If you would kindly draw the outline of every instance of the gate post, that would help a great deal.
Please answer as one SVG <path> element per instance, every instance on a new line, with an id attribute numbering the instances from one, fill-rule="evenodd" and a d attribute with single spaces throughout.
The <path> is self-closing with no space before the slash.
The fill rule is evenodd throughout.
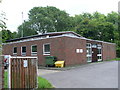
<path id="1" fill-rule="evenodd" d="M 3 88 L 4 88 L 4 64 L 3 59 L 4 61 L 4 56 L 0 56 L 0 90 Z"/>
<path id="2" fill-rule="evenodd" d="M 10 59 L 11 61 L 11 57 L 12 56 L 8 55 L 8 65 L 9 63 L 8 70 L 8 88 L 11 88 L 11 63 Z"/>

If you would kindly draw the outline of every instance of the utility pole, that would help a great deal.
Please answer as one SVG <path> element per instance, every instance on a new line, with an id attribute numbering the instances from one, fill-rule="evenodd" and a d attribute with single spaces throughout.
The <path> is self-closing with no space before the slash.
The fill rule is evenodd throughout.
<path id="1" fill-rule="evenodd" d="M 23 22 L 24 24 L 23 15 L 23 11 L 22 13 L 22 26 L 21 37 L 23 37 Z"/>

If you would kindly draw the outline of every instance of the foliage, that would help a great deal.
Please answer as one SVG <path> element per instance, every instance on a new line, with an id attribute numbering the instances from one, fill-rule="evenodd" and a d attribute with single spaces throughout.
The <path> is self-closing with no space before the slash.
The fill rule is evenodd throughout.
<path id="1" fill-rule="evenodd" d="M 32 28 L 31 24 L 29 23 L 31 22 L 25 21 L 23 24 L 18 27 L 18 32 L 17 37 L 20 38 L 18 37 L 23 37 L 27 36 L 36 35 L 37 33 L 37 31 L 33 29 Z"/>
<path id="2" fill-rule="evenodd" d="M 106 16 L 97 12 L 96 12 L 92 15 L 88 13 L 84 13 L 83 15 L 80 15 L 80 19 L 81 23 L 80 21 L 77 25 L 76 23 L 75 30 L 76 28 L 76 33 L 80 34 L 85 37 L 87 38 L 99 40 L 105 41 L 112 42 L 113 39 L 114 41 L 113 30 L 114 32 L 114 27 L 112 23 L 110 22 L 108 22 L 105 20 Z M 75 17 L 76 19 L 76 16 Z M 79 18 L 78 19 L 79 21 Z"/>
<path id="3" fill-rule="evenodd" d="M 58 8 L 50 6 L 46 6 L 48 7 L 35 7 L 29 11 L 29 19 L 26 23 L 25 21 L 22 26 L 23 26 L 23 30 L 27 30 L 28 31 L 33 30 L 33 34 L 37 32 L 40 33 L 52 32 L 56 32 L 70 30 L 71 28 L 71 20 L 72 20 L 66 12 L 58 9 Z M 19 27 L 18 29 L 18 33 L 22 31 L 22 28 Z M 24 33 L 26 37 L 26 35 L 28 33 Z"/>
<path id="4" fill-rule="evenodd" d="M 2 43 L 5 43 L 7 39 L 8 40 L 13 39 L 17 37 L 17 33 L 15 32 L 12 33 L 10 30 L 3 30 L 1 31 L 2 35 Z"/>
<path id="5" fill-rule="evenodd" d="M 3 43 L 5 43 L 6 40 L 12 39 L 17 37 L 17 33 L 15 32 L 12 33 L 10 30 L 7 30 L 6 23 L 5 23 L 7 19 L 6 20 L 6 16 L 5 12 L 0 12 L 0 42 Z M 1 43 L 0 45 L 1 48 Z"/>
<path id="6" fill-rule="evenodd" d="M 115 43 L 116 43 L 117 51 L 117 57 L 120 57 L 120 27 L 119 29 L 120 25 L 120 16 L 117 12 L 113 12 L 109 13 L 106 15 L 102 14 L 98 12 L 96 12 L 92 14 L 88 13 L 84 13 L 79 15 L 75 15 L 74 19 L 75 23 L 74 28 L 75 26 L 74 30 L 75 29 L 74 31 L 79 34 L 83 36 L 84 37 L 91 39 L 99 40 L 104 41 Z"/>
<path id="7" fill-rule="evenodd" d="M 6 17 L 5 12 L 0 12 L 0 30 L 5 30 L 6 29 L 6 25 L 5 21 L 8 20 L 4 17 Z"/>
<path id="8" fill-rule="evenodd" d="M 23 22 L 18 28 L 18 32 L 16 34 L 16 32 L 11 34 L 7 29 L 7 31 L 3 31 L 3 40 L 1 41 L 5 42 L 5 40 L 15 38 L 17 37 L 18 38 L 22 36 L 23 34 L 23 37 L 28 36 L 34 35 L 40 33 L 52 32 L 69 31 L 73 31 L 82 36 L 87 38 L 92 39 L 104 41 L 115 43 L 116 43 L 117 56 L 120 57 L 120 14 L 116 12 L 111 11 L 113 12 L 107 14 L 107 15 L 102 14 L 98 12 L 90 13 L 84 13 L 77 15 L 73 16 L 69 16 L 69 14 L 64 11 L 59 9 L 55 7 L 49 6 L 45 7 L 35 7 L 30 10 L 28 14 L 29 18 L 28 20 Z M 4 20 L 0 19 L 1 20 L 3 21 L 1 25 L 0 23 L 0 27 L 3 29 L 1 30 L 6 30 L 6 26 Z M 4 15 L 3 16 L 4 18 Z"/>
<path id="9" fill-rule="evenodd" d="M 0 56 L 2 53 L 2 34 L 1 30 L 5 30 L 6 29 L 6 25 L 5 20 L 6 20 L 5 16 L 5 12 L 0 12 Z"/>

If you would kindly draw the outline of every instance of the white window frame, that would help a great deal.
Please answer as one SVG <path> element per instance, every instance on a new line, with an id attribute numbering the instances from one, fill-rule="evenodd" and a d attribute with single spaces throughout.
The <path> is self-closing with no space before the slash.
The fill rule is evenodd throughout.
<path id="1" fill-rule="evenodd" d="M 101 57 L 100 59 L 98 58 L 98 61 L 102 61 L 102 49 L 102 45 L 100 44 L 96 45 L 98 46 L 97 49 L 101 49 L 101 53 L 96 55 L 98 56 L 96 57 Z"/>
<path id="2" fill-rule="evenodd" d="M 14 53 L 14 48 L 18 48 L 17 47 L 13 47 L 13 55 L 17 55 L 17 53 Z"/>
<path id="3" fill-rule="evenodd" d="M 26 56 L 27 48 L 26 46 L 21 46 L 21 54 L 22 56 Z M 22 51 L 22 47 L 26 47 L 26 52 L 24 54 Z"/>
<path id="4" fill-rule="evenodd" d="M 86 43 L 86 51 L 87 62 L 92 62 L 92 44 L 90 43 Z M 87 50 L 89 48 L 91 51 L 90 55 L 88 52 L 90 51 Z M 88 58 L 91 58 L 91 60 L 88 60 Z M 87 45 L 88 45 L 88 46 L 87 47 Z"/>
<path id="5" fill-rule="evenodd" d="M 44 44 L 43 45 L 43 55 L 50 55 L 50 52 L 45 52 L 45 45 L 49 45 L 48 44 L 50 45 L 50 43 L 46 43 Z M 51 52 L 51 48 L 50 46 L 50 50 Z"/>
<path id="6" fill-rule="evenodd" d="M 86 47 L 87 48 L 92 48 L 92 44 L 91 43 L 86 43 Z M 90 45 L 88 46 L 87 47 L 88 44 Z"/>
<path id="7" fill-rule="evenodd" d="M 33 46 L 37 46 L 36 43 L 35 45 L 31 45 L 31 55 L 37 55 L 37 52 L 32 52 L 32 48 Z"/>

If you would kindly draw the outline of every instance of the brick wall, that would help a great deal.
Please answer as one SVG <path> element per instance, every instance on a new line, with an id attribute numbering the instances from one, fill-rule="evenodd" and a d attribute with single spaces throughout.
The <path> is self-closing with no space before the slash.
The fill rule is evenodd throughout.
<path id="1" fill-rule="evenodd" d="M 103 50 L 102 48 L 103 52 L 102 50 L 103 60 L 107 60 L 116 58 L 116 46 L 117 45 L 113 44 L 102 43 L 103 48 L 102 46 Z"/>
<path id="2" fill-rule="evenodd" d="M 65 42 L 65 59 L 67 67 L 69 65 L 74 65 L 87 63 L 86 54 L 86 40 L 84 40 L 76 38 L 65 37 L 63 38 Z M 78 50 L 82 49 L 84 51 L 82 53 L 78 53 L 77 54 L 76 49 L 80 49 Z"/>
<path id="3" fill-rule="evenodd" d="M 50 56 L 56 56 L 58 60 L 64 60 L 66 65 L 69 66 L 67 65 L 72 65 L 86 63 L 87 59 L 86 61 L 86 40 L 77 38 L 73 38 L 64 36 L 64 37 L 51 38 L 38 40 L 34 41 L 23 42 L 11 44 L 4 45 L 3 48 L 3 54 L 9 55 L 13 55 L 13 47 L 18 47 L 18 54 L 16 55 L 21 56 L 21 48 L 22 46 L 26 46 L 27 48 L 26 56 L 31 56 L 31 45 L 37 45 L 37 49 L 38 63 L 39 65 L 43 65 L 44 67 L 45 63 L 45 56 L 47 55 L 43 55 L 43 44 L 49 43 L 50 45 Z M 116 57 L 115 45 L 114 44 L 102 43 L 90 41 L 88 39 L 87 43 L 102 44 L 102 50 L 103 60 L 110 59 L 112 59 Z M 83 53 L 76 53 L 76 49 L 83 49 Z"/>
<path id="4" fill-rule="evenodd" d="M 50 52 L 51 50 L 50 54 L 51 56 L 55 56 L 59 59 L 57 60 L 64 60 L 65 59 L 64 56 L 65 58 L 64 54 L 65 56 L 64 51 L 64 42 L 62 38 L 63 37 L 60 37 L 56 38 L 51 38 L 39 40 L 26 42 L 17 43 L 11 44 L 3 45 L 3 54 L 8 55 L 13 55 L 13 47 L 17 47 L 17 51 L 18 51 L 17 55 L 20 56 L 21 56 L 21 48 L 22 46 L 26 46 L 27 48 L 26 56 L 31 56 L 31 45 L 37 45 L 37 50 L 38 62 L 39 60 L 38 64 L 41 65 L 45 65 L 45 56 L 46 56 L 48 55 L 43 55 L 43 44 L 50 43 Z"/>
<path id="5" fill-rule="evenodd" d="M 3 48 L 3 54 L 13 55 L 13 47 L 17 47 L 18 48 L 17 52 L 18 50 L 18 54 L 16 55 L 21 56 L 21 46 L 26 46 L 27 48 L 26 56 L 31 56 L 31 45 L 37 45 L 37 49 L 38 51 L 37 50 L 38 62 L 39 60 L 38 64 L 41 65 L 45 65 L 45 56 L 47 55 L 43 55 L 43 44 L 48 43 L 50 43 L 50 52 L 51 50 L 50 55 L 52 56 L 56 56 L 58 60 L 64 60 L 66 64 L 67 65 L 71 65 L 83 63 L 86 63 L 86 40 L 82 40 L 77 38 L 63 37 L 60 37 L 56 38 L 51 38 L 39 40 L 26 42 L 17 43 L 4 45 Z M 76 49 L 83 49 L 83 53 L 76 53 Z"/>

